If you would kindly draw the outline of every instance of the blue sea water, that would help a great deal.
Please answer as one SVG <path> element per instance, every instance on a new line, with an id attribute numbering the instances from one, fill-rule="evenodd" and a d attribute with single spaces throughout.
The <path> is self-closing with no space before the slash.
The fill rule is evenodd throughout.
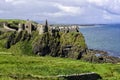
<path id="1" fill-rule="evenodd" d="M 89 49 L 97 49 L 107 51 L 111 54 L 109 55 L 120 57 L 120 24 L 110 24 L 112 25 L 108 24 L 110 25 L 103 25 L 89 26 L 85 28 L 81 27 L 83 28 L 80 28 L 80 32 L 82 32 L 85 38 L 87 45 Z"/>

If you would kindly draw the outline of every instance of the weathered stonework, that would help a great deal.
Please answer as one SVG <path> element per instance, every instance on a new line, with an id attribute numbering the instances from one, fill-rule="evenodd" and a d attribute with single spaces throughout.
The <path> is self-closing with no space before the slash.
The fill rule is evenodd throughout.
<path id="1" fill-rule="evenodd" d="M 20 23 L 19 22 L 18 28 L 18 32 L 20 32 L 24 30 L 24 25 Z"/>
<path id="2" fill-rule="evenodd" d="M 25 25 L 25 29 L 30 35 L 32 32 L 32 22 L 28 20 L 27 21 Z"/>
<path id="3" fill-rule="evenodd" d="M 31 21 L 27 20 L 25 24 L 19 23 L 18 26 L 18 30 L 16 30 L 6 25 L 8 24 L 6 23 L 3 24 L 4 28 L 5 29 L 11 31 L 15 31 L 20 32 L 24 30 L 26 30 L 28 34 L 32 34 L 33 29 L 34 30 L 37 30 L 38 31 L 40 35 L 46 32 L 50 32 L 52 36 L 54 33 L 55 32 L 62 32 L 66 33 L 71 32 L 79 32 L 79 30 L 78 26 L 74 25 L 66 26 L 68 25 L 63 25 L 53 26 L 49 26 L 47 20 L 46 21 L 44 25 L 42 24 L 36 24 Z"/>
<path id="4" fill-rule="evenodd" d="M 6 24 L 8 23 L 3 23 L 4 30 L 5 29 L 9 31 L 16 31 L 16 30 L 11 28 Z"/>
<path id="5" fill-rule="evenodd" d="M 50 26 L 50 30 L 58 30 L 58 31 L 67 33 L 68 32 L 79 32 L 79 27 L 77 26 L 55 26 L 57 27 L 53 26 Z"/>
<path id="6" fill-rule="evenodd" d="M 39 34 L 43 34 L 44 32 L 44 26 L 40 24 L 37 25 L 37 29 L 39 32 Z"/>

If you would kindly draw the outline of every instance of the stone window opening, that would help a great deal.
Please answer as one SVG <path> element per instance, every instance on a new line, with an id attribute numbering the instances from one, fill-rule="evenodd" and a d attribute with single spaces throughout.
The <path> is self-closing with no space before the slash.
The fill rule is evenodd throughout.
<path id="1" fill-rule="evenodd" d="M 28 26 L 25 27 L 28 28 Z"/>

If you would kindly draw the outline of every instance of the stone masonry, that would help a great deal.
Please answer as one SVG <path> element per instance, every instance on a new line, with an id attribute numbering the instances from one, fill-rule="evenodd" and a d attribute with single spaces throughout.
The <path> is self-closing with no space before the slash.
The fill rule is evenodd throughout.
<path id="1" fill-rule="evenodd" d="M 24 30 L 26 30 L 29 34 L 33 34 L 32 33 L 33 30 L 37 30 L 38 31 L 40 35 L 46 32 L 51 32 L 52 33 L 53 31 L 66 32 L 64 33 L 73 32 L 79 32 L 79 30 L 78 26 L 74 25 L 68 26 L 62 25 L 64 26 L 49 26 L 47 20 L 46 21 L 44 25 L 43 24 L 39 24 L 35 25 L 34 24 L 32 21 L 28 20 L 27 20 L 25 24 L 23 24 L 19 23 L 18 26 L 18 30 L 17 31 L 20 32 Z M 3 25 L 5 30 L 6 29 L 11 31 L 15 31 L 17 30 L 13 29 L 8 26 L 4 23 Z"/>

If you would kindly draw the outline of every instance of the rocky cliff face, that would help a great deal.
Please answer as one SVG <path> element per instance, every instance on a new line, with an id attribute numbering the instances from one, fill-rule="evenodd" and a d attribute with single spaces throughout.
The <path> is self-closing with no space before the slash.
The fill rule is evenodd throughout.
<path id="1" fill-rule="evenodd" d="M 27 51 L 23 53 L 32 52 L 32 54 L 41 55 L 39 56 L 44 56 L 49 55 L 55 57 L 63 57 L 76 59 L 80 59 L 82 56 L 82 54 L 86 53 L 87 48 L 87 44 L 86 46 L 84 38 L 82 34 L 78 32 L 71 32 L 67 33 L 59 32 L 55 32 L 51 34 L 52 33 L 47 32 L 41 35 L 38 34 L 38 32 L 32 32 L 34 33 L 30 36 L 26 31 L 23 31 L 19 33 L 14 32 L 10 34 L 7 38 L 7 40 L 5 46 L 7 49 L 11 49 L 11 47 L 14 48 L 11 46 L 18 47 L 19 47 L 19 50 L 23 50 L 22 47 L 26 48 L 27 48 L 28 49 L 24 51 Z M 23 46 L 15 46 L 18 44 L 22 45 Z M 24 41 L 26 45 L 23 45 L 24 43 Z M 11 51 L 14 52 L 14 49 Z M 29 48 L 26 47 L 31 47 Z"/>
<path id="2" fill-rule="evenodd" d="M 57 56 L 63 57 L 67 57 L 76 59 L 80 59 L 83 53 L 86 53 L 87 46 L 86 46 L 84 38 L 82 34 L 78 32 L 64 33 L 59 32 L 55 32 L 55 33 L 51 35 L 50 33 L 46 33 L 40 36 L 41 37 L 36 40 L 34 45 L 33 46 L 33 53 L 36 54 L 43 56 L 48 55 L 55 57 L 59 57 Z"/>
<path id="3" fill-rule="evenodd" d="M 5 48 L 9 49 L 12 45 L 14 45 L 19 42 L 21 41 L 25 41 L 25 40 L 29 41 L 31 37 L 27 32 L 28 31 L 21 31 L 20 33 L 14 32 L 10 33 L 10 34 L 7 39 L 5 46 Z"/>
<path id="4" fill-rule="evenodd" d="M 82 54 L 86 53 L 87 48 L 87 44 L 86 46 L 84 38 L 82 34 L 82 33 L 74 31 L 68 32 L 63 32 L 56 30 L 55 32 L 54 30 L 51 32 L 47 30 L 46 32 L 40 35 L 37 33 L 40 33 L 36 30 L 37 31 L 32 31 L 32 33 L 30 34 L 25 30 L 24 30 L 20 32 L 15 31 L 11 32 L 7 31 L 9 32 L 4 32 L 4 30 L 0 30 L 0 39 L 1 39 L 0 43 L 2 44 L 2 46 L 4 45 L 6 51 L 9 51 L 14 54 L 20 53 L 18 54 L 24 54 L 28 53 L 29 54 L 33 54 L 43 56 L 49 55 L 55 57 L 64 57 L 69 58 L 80 59 L 82 56 Z M 17 20 L 4 20 L 0 23 L 2 23 L 6 22 L 10 24 L 11 28 L 12 27 L 18 28 L 19 21 Z M 20 21 L 20 23 L 24 23 L 26 21 Z M 4 42 L 5 43 L 1 43 L 3 40 Z"/>

